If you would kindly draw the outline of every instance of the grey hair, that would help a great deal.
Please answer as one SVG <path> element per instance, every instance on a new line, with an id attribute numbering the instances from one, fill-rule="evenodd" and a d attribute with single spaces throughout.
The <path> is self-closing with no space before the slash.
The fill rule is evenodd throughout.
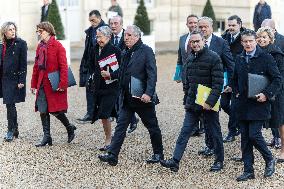
<path id="1" fill-rule="evenodd" d="M 4 43 L 5 39 L 5 34 L 8 30 L 8 27 L 12 25 L 15 27 L 16 35 L 17 37 L 17 27 L 15 23 L 13 22 L 5 22 L 1 27 L 1 39 Z"/>
<path id="2" fill-rule="evenodd" d="M 213 25 L 213 19 L 209 17 L 203 16 L 204 17 L 200 17 L 198 20 L 198 22 L 202 20 L 205 20 L 209 22 L 212 27 Z"/>
<path id="3" fill-rule="evenodd" d="M 119 15 L 117 15 L 113 17 L 109 20 L 115 19 L 113 18 L 118 18 L 120 22 L 121 25 L 123 25 L 123 20 L 121 16 Z"/>
<path id="4" fill-rule="evenodd" d="M 112 34 L 112 30 L 108 27 L 110 26 L 102 26 L 98 28 L 97 31 L 97 32 L 101 32 L 104 36 L 109 37 L 111 37 Z"/>
<path id="5" fill-rule="evenodd" d="M 134 25 L 129 25 L 131 26 L 127 26 L 127 28 L 131 28 L 133 31 L 134 36 L 141 38 L 142 34 L 142 32 L 140 28 L 138 26 Z"/>

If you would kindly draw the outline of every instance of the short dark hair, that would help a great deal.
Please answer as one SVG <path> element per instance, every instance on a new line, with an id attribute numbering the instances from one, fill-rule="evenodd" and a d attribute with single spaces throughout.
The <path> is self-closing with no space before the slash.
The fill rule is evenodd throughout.
<path id="1" fill-rule="evenodd" d="M 187 16 L 187 21 L 188 19 L 189 18 L 194 17 L 198 19 L 199 19 L 198 16 L 197 16 L 193 14 L 189 14 L 191 15 Z"/>
<path id="2" fill-rule="evenodd" d="M 237 22 L 240 26 L 242 23 L 242 21 L 240 17 L 236 15 L 233 15 L 229 17 L 228 20 L 237 20 Z"/>
<path id="3" fill-rule="evenodd" d="M 256 39 L 256 32 L 250 29 L 246 29 L 242 32 L 241 33 L 241 37 L 246 36 L 254 36 Z"/>
<path id="4" fill-rule="evenodd" d="M 47 32 L 52 36 L 55 36 L 56 34 L 54 27 L 50 22 L 42 22 L 36 25 L 37 30 L 38 28 L 41 29 L 45 30 Z"/>
<path id="5" fill-rule="evenodd" d="M 93 16 L 94 15 L 97 17 L 101 18 L 101 15 L 99 11 L 97 10 L 93 10 L 89 13 L 89 17 Z"/>
<path id="6" fill-rule="evenodd" d="M 196 29 L 197 30 L 193 30 L 190 34 L 190 36 L 195 34 L 199 34 L 202 38 L 203 40 L 205 38 L 204 35 L 200 30 Z"/>

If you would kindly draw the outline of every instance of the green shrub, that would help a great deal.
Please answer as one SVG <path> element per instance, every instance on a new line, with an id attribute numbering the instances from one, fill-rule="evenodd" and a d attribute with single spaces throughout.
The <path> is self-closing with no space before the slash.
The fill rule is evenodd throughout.
<path id="1" fill-rule="evenodd" d="M 52 2 L 49 6 L 49 10 L 47 19 L 54 27 L 56 34 L 56 38 L 59 40 L 63 40 L 65 39 L 64 28 L 62 24 L 60 15 L 57 3 L 56 4 L 56 0 L 52 0 Z"/>
<path id="2" fill-rule="evenodd" d="M 211 4 L 210 0 L 207 0 L 206 4 L 203 11 L 202 16 L 206 16 L 212 18 L 213 20 L 213 28 L 215 32 L 218 28 L 217 27 L 217 25 L 215 15 L 213 8 Z"/>
<path id="3" fill-rule="evenodd" d="M 144 3 L 144 0 L 140 0 L 139 6 L 138 6 L 134 20 L 134 25 L 138 26 L 144 34 L 145 35 L 149 35 L 150 33 L 150 21 L 148 17 L 147 11 Z"/>

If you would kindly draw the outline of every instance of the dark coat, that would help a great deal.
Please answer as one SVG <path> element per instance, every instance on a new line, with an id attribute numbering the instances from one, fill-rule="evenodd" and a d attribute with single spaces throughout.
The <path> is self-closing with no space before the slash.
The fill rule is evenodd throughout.
<path id="1" fill-rule="evenodd" d="M 47 63 L 45 71 L 38 68 L 38 60 L 39 46 L 37 47 L 36 54 L 35 63 L 33 69 L 32 77 L 31 82 L 31 88 L 37 89 L 37 95 L 41 85 L 43 85 L 44 90 L 46 97 L 48 108 L 48 112 L 53 112 L 64 111 L 68 109 L 67 95 L 68 79 L 68 68 L 65 48 L 63 47 L 61 43 L 52 36 L 48 44 L 47 51 Z M 60 80 L 58 87 L 65 90 L 63 92 L 53 91 L 51 84 L 48 78 L 48 73 L 54 72 L 59 70 Z"/>
<path id="2" fill-rule="evenodd" d="M 216 53 L 212 51 L 207 48 L 205 48 L 199 52 L 195 54 L 190 53 L 189 60 L 187 64 L 185 72 L 186 74 L 186 78 L 184 86 L 184 91 L 186 92 L 185 105 L 185 109 L 193 111 L 198 111 L 203 110 L 201 106 L 195 103 L 197 91 L 198 83 L 208 87 L 212 89 L 212 90 L 207 99 L 206 103 L 212 107 L 214 107 L 220 96 L 222 90 L 223 84 L 223 71 L 222 64 L 220 58 Z"/>
<path id="3" fill-rule="evenodd" d="M 284 78 L 284 54 L 279 47 L 278 48 L 275 44 L 271 44 L 266 47 L 261 49 L 271 54 L 276 62 L 279 72 L 280 72 L 282 81 L 280 89 L 275 98 L 275 101 L 272 101 L 271 104 L 271 109 L 272 109 L 271 113 L 271 117 L 269 125 L 272 128 L 277 128 L 282 125 L 284 124 L 284 82 L 283 84 Z"/>
<path id="4" fill-rule="evenodd" d="M 281 85 L 281 77 L 278 69 L 276 63 L 271 55 L 261 50 L 258 45 L 254 56 L 250 58 L 249 63 L 246 62 L 245 52 L 244 52 L 236 57 L 236 63 L 234 75 L 233 79 L 234 83 L 233 88 L 235 94 L 239 94 L 236 98 L 236 114 L 239 120 L 266 120 L 270 119 L 271 115 L 271 108 L 269 100 L 273 98 L 278 91 Z M 269 99 L 265 102 L 259 102 L 254 99 L 250 99 L 247 97 L 248 93 L 248 73 L 250 73 L 267 76 L 271 83 L 262 93 Z"/>
<path id="5" fill-rule="evenodd" d="M 260 28 L 263 21 L 263 20 L 267 19 L 271 19 L 271 9 L 269 5 L 265 2 L 264 6 L 263 4 L 262 6 L 259 2 L 255 7 L 253 19 L 253 24 L 256 32 L 259 28 Z M 258 12 L 259 7 L 260 8 L 261 5 L 262 7 L 260 12 Z"/>
<path id="6" fill-rule="evenodd" d="M 241 43 L 241 36 L 240 34 L 236 37 L 232 43 L 231 40 L 231 35 L 227 29 L 222 35 L 222 38 L 226 40 L 228 43 L 230 47 L 231 52 L 234 59 L 235 59 L 238 54 L 242 53 L 243 49 L 243 45 Z M 243 29 L 245 28 L 241 28 L 240 31 L 240 33 L 245 30 Z"/>
<path id="7" fill-rule="evenodd" d="M 0 79 L 1 79 L 0 86 L 0 97 L 2 98 L 3 96 L 3 103 L 6 104 L 12 104 L 16 103 L 23 102 L 25 101 L 26 93 L 26 85 L 27 63 L 27 43 L 23 40 L 19 38 L 16 38 L 13 44 L 8 48 L 7 48 L 5 56 L 1 65 L 0 72 L 3 74 L 0 74 L 2 76 Z M 24 84 L 24 87 L 20 89 L 16 86 L 20 83 Z M 0 56 L 2 60 L 2 50 L 0 50 Z M 0 44 L 0 48 L 2 48 L 2 44 Z"/>
<path id="8" fill-rule="evenodd" d="M 92 67 L 90 71 L 92 75 L 93 81 L 93 85 L 92 83 L 94 94 L 94 113 L 93 122 L 99 119 L 106 119 L 110 117 L 116 117 L 115 104 L 117 100 L 119 92 L 119 84 L 117 79 L 108 85 L 101 75 L 101 70 L 107 70 L 108 64 L 102 68 L 100 67 L 99 62 L 114 54 L 117 60 L 118 65 L 122 64 L 121 63 L 121 53 L 120 49 L 114 46 L 110 42 L 105 45 L 100 54 L 99 53 L 99 45 L 97 44 L 94 49 L 94 52 L 91 57 L 91 62 L 93 62 Z M 111 75 L 119 70 L 113 71 L 109 68 Z M 111 77 L 112 81 L 116 78 Z"/>
<path id="9" fill-rule="evenodd" d="M 185 69 L 182 67 L 186 66 L 187 59 L 189 55 L 189 54 L 190 53 L 186 52 L 185 47 L 185 43 L 187 38 L 189 34 L 184 34 L 186 35 L 182 35 L 179 40 L 178 57 L 177 61 L 177 65 L 180 65 L 181 67 L 181 78 L 184 84 L 185 76 L 183 71 Z"/>
<path id="10" fill-rule="evenodd" d="M 90 27 L 86 30 L 85 29 L 86 36 L 85 43 L 85 47 L 82 59 L 81 60 L 79 74 L 79 87 L 85 87 L 87 84 L 88 79 L 90 75 L 90 70 L 92 66 L 93 62 L 91 62 L 91 57 L 94 52 L 93 37 L 93 33 L 96 32 L 97 29 L 102 26 L 107 26 L 103 20 L 102 19 L 100 23 L 96 28 Z"/>
<path id="11" fill-rule="evenodd" d="M 40 22 L 48 21 L 47 20 L 48 16 L 49 8 L 50 5 L 46 5 L 48 6 L 46 13 L 44 10 L 45 10 L 45 6 L 42 6 L 41 9 L 41 17 Z"/>
<path id="12" fill-rule="evenodd" d="M 275 40 L 274 44 L 280 48 L 283 53 L 284 51 L 284 36 L 280 34 L 277 32 L 275 34 Z"/>
<path id="13" fill-rule="evenodd" d="M 145 86 L 145 90 L 144 94 L 146 94 L 152 98 L 152 102 L 148 103 L 145 103 L 138 99 L 133 98 L 129 99 L 129 104 L 133 106 L 140 107 L 145 107 L 150 106 L 157 103 L 157 97 L 155 91 L 157 79 L 157 72 L 156 61 L 154 53 L 152 49 L 145 44 L 141 44 L 138 49 L 134 51 L 128 64 L 127 65 L 126 56 L 126 50 L 122 54 L 122 64 L 120 68 L 119 73 L 116 77 L 120 78 L 119 79 L 121 91 L 119 102 L 120 106 L 123 106 L 125 103 L 124 99 L 128 89 L 126 86 L 129 86 L 131 76 L 137 78 L 143 82 Z"/>
<path id="14" fill-rule="evenodd" d="M 234 64 L 234 59 L 230 50 L 230 48 L 227 41 L 220 37 L 218 37 L 213 34 L 212 33 L 212 37 L 211 42 L 209 48 L 209 50 L 211 50 L 217 53 L 220 57 L 222 61 L 224 72 L 227 71 L 228 77 L 228 84 L 231 85 L 231 81 L 233 74 L 234 68 L 235 62 Z"/>
<path id="15" fill-rule="evenodd" d="M 124 41 L 124 31 L 125 31 L 123 28 L 122 36 L 119 42 L 117 47 L 122 51 L 126 48 Z M 111 43 L 114 44 L 114 39 L 115 41 L 114 34 L 112 34 L 111 39 Z"/>

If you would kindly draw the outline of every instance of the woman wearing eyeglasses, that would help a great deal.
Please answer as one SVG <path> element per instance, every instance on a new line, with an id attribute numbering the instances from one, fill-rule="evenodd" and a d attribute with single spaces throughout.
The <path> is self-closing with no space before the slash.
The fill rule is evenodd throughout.
<path id="1" fill-rule="evenodd" d="M 66 128 L 68 136 L 68 144 L 74 139 L 75 135 L 74 130 L 76 130 L 75 126 L 71 124 L 65 114 L 68 108 L 67 99 L 68 75 L 68 68 L 66 56 L 66 52 L 64 48 L 59 41 L 55 40 L 55 32 L 54 28 L 52 24 L 48 22 L 42 22 L 37 25 L 37 33 L 40 39 L 40 42 L 37 47 L 36 51 L 35 64 L 34 64 L 31 82 L 31 92 L 36 95 L 35 109 L 40 112 L 41 121 L 42 123 L 44 136 L 41 142 L 35 146 L 39 147 L 47 145 L 52 145 L 52 139 L 50 133 L 50 114 L 54 115 Z M 51 84 L 48 78 L 48 74 L 55 71 L 59 71 L 60 78 L 58 87 L 56 91 L 53 91 Z"/>
<path id="2" fill-rule="evenodd" d="M 18 127 L 17 116 L 16 103 L 24 102 L 26 95 L 26 83 L 27 61 L 27 46 L 26 42 L 17 36 L 17 28 L 14 22 L 7 22 L 2 25 L 1 30 L 0 54 L 0 97 L 3 98 L 3 103 L 6 104 L 7 112 L 8 127 L 8 131 L 5 136 L 4 140 L 9 142 L 13 140 L 14 136 L 17 139 L 19 134 Z"/>

